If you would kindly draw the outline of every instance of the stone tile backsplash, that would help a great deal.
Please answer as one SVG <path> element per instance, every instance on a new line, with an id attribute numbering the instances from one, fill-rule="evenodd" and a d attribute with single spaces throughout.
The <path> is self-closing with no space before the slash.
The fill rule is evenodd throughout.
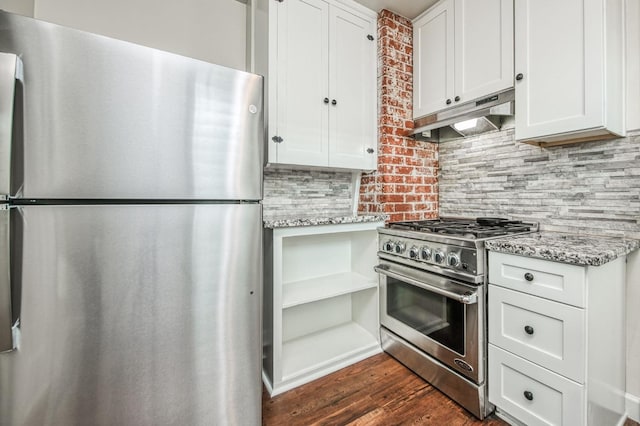
<path id="1" fill-rule="evenodd" d="M 263 216 L 265 220 L 272 220 L 284 218 L 322 217 L 327 216 L 333 217 L 353 215 L 353 202 L 352 173 L 348 172 L 319 171 L 311 170 L 295 170 L 280 168 L 275 169 L 267 168 L 264 172 L 264 185 Z"/>
<path id="2" fill-rule="evenodd" d="M 626 138 L 545 148 L 515 142 L 513 129 L 442 143 L 439 147 L 440 172 L 439 181 L 440 216 L 503 216 L 515 219 L 530 219 L 539 221 L 543 230 L 621 236 L 640 239 L 640 131 L 630 132 Z"/>

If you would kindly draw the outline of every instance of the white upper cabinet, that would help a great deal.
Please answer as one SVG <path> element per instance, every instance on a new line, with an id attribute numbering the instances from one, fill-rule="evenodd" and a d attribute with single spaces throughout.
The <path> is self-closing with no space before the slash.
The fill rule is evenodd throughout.
<path id="1" fill-rule="evenodd" d="M 534 143 L 563 143 L 599 139 L 609 136 L 625 134 L 624 111 L 624 74 L 623 1 L 617 0 L 517 0 L 515 9 L 516 139 Z"/>
<path id="2" fill-rule="evenodd" d="M 321 0 L 288 0 L 282 3 L 276 3 L 278 15 L 277 38 L 277 55 L 276 74 L 271 76 L 276 80 L 275 110 L 270 108 L 275 126 L 269 125 L 269 158 L 270 162 L 319 166 L 327 166 L 329 158 L 328 147 L 328 124 L 329 106 L 322 101 L 329 96 L 328 70 L 329 66 L 328 48 L 329 16 L 329 5 Z M 282 142 L 277 142 L 274 138 L 282 137 Z"/>
<path id="3" fill-rule="evenodd" d="M 377 124 L 376 120 L 377 106 L 376 86 L 375 45 L 376 23 L 370 19 L 365 19 L 345 10 L 333 7 L 330 14 L 329 51 L 332 53 L 329 66 L 329 74 L 331 106 L 329 108 L 329 165 L 334 167 L 358 169 L 376 169 Z"/>
<path id="4" fill-rule="evenodd" d="M 253 3 L 250 13 L 253 18 L 249 62 L 253 64 L 250 70 L 266 76 L 268 163 L 275 164 L 371 170 L 376 168 L 377 125 L 376 120 L 376 14 L 356 4 L 342 0 L 259 0 Z"/>
<path id="5" fill-rule="evenodd" d="M 455 0 L 455 95 L 460 97 L 460 103 L 470 101 L 489 94 L 513 87 L 513 0 Z"/>
<path id="6" fill-rule="evenodd" d="M 442 109 L 451 104 L 454 90 L 454 35 L 453 0 L 445 0 L 430 9 L 413 23 L 414 61 L 414 74 L 413 83 L 414 97 L 413 104 L 414 118 L 420 117 Z"/>
<path id="7" fill-rule="evenodd" d="M 457 104 L 461 104 L 495 93 L 513 86 L 513 0 L 442 0 L 413 21 L 414 31 L 414 118 L 421 117 Z"/>

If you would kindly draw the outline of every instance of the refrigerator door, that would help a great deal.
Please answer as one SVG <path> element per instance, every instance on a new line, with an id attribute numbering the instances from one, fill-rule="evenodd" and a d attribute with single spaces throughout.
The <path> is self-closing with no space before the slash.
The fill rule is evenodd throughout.
<path id="1" fill-rule="evenodd" d="M 260 322 L 261 290 L 261 206 L 257 204 L 191 204 L 154 206 L 133 204 L 97 206 L 28 206 L 11 209 L 14 313 L 21 320 L 17 350 L 0 354 L 0 426 L 118 425 L 259 425 L 261 417 L 261 329 Z"/>
<path id="2" fill-rule="evenodd" d="M 262 77 L 165 52 L 11 14 L 0 12 L 0 52 L 18 54 L 23 64 L 23 79 L 16 80 L 11 193 L 14 198 L 37 199 L 159 199 L 261 200 L 263 157 L 263 124 Z"/>

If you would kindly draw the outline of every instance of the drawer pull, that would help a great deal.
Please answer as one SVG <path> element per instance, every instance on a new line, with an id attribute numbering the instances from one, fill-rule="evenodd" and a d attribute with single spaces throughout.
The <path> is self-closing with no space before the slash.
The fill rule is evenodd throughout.
<path id="1" fill-rule="evenodd" d="M 532 401 L 533 399 L 533 393 L 529 391 L 524 391 L 524 396 L 527 400 Z"/>
<path id="2" fill-rule="evenodd" d="M 531 273 L 528 272 L 524 274 L 524 278 L 525 280 L 530 282 L 533 281 L 534 277 Z"/>
<path id="3" fill-rule="evenodd" d="M 534 328 L 528 325 L 524 327 L 525 332 L 529 335 L 533 335 L 534 333 Z"/>

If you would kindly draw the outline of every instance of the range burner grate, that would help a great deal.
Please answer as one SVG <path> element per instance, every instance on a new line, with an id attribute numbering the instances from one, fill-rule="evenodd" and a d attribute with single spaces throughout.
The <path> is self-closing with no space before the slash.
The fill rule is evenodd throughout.
<path id="1" fill-rule="evenodd" d="M 391 229 L 407 230 L 425 233 L 433 233 L 457 236 L 470 239 L 485 238 L 493 237 L 515 233 L 531 231 L 529 224 L 525 224 L 520 221 L 511 221 L 504 219 L 500 221 L 495 220 L 495 224 L 488 224 L 480 223 L 473 219 L 437 219 L 431 220 L 396 222 L 389 223 L 387 227 Z"/>

